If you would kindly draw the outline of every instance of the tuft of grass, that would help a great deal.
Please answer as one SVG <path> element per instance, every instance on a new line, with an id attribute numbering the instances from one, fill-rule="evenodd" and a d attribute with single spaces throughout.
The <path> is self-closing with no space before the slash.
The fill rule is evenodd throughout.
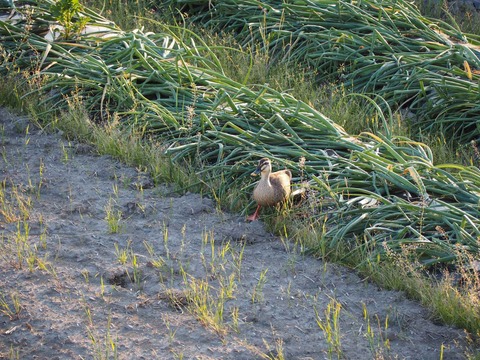
<path id="1" fill-rule="evenodd" d="M 128 257 L 130 252 L 130 242 L 127 242 L 127 244 L 126 248 L 120 249 L 117 243 L 114 244 L 115 250 L 115 254 L 118 262 L 122 265 L 126 265 L 128 261 Z"/>
<path id="2" fill-rule="evenodd" d="M 260 303 L 264 301 L 263 290 L 264 287 L 267 281 L 267 279 L 266 275 L 269 269 L 265 269 L 260 272 L 260 273 L 259 277 L 255 286 L 253 290 L 252 289 L 251 302 L 254 303 Z"/>
<path id="3" fill-rule="evenodd" d="M 27 195 L 25 190 L 21 186 L 12 183 L 8 184 L 5 178 L 0 184 L 0 214 L 5 222 L 10 223 L 17 222 L 23 220 L 28 220 L 33 203 L 31 197 Z"/>
<path id="4" fill-rule="evenodd" d="M 14 349 L 12 344 L 9 350 L 8 357 L 9 360 L 20 360 L 20 350 L 18 349 Z"/>
<path id="5" fill-rule="evenodd" d="M 39 198 L 43 179 L 43 169 L 44 165 L 41 161 L 39 172 L 39 181 L 37 185 L 34 185 L 27 166 L 28 180 L 28 184 L 27 189 L 22 185 L 9 182 L 5 178 L 0 184 L 0 222 L 11 223 L 16 224 L 16 231 L 7 234 L 2 233 L 0 239 L 0 256 L 17 269 L 23 269 L 25 266 L 31 272 L 39 270 L 55 275 L 55 271 L 52 265 L 48 259 L 49 254 L 44 251 L 47 249 L 47 229 L 43 222 L 43 218 L 39 216 L 39 223 L 40 233 L 33 236 L 30 233 L 31 226 L 30 219 L 30 215 L 33 205 L 32 195 L 28 193 L 35 193 L 37 198 Z"/>
<path id="6" fill-rule="evenodd" d="M 155 268 L 159 270 L 163 269 L 166 265 L 166 262 L 164 258 L 155 254 L 154 247 L 149 243 L 145 241 L 144 240 L 144 245 L 150 257 L 149 263 Z"/>
<path id="7" fill-rule="evenodd" d="M 6 299 L 4 295 L 0 292 L 0 313 L 1 313 L 7 316 L 12 320 L 16 320 L 20 317 L 23 307 L 20 302 L 20 296 L 14 292 L 10 294 L 10 299 Z"/>
<path id="8" fill-rule="evenodd" d="M 94 327 L 94 323 L 90 311 L 86 310 L 87 317 L 89 322 L 89 326 L 87 326 L 87 335 L 90 340 L 91 344 L 91 348 L 92 358 L 95 360 L 114 360 L 119 359 L 118 343 L 118 339 L 112 334 L 112 327 L 113 329 L 111 318 L 112 317 L 108 316 L 105 334 L 103 335 L 104 331 L 97 331 Z"/>
<path id="9" fill-rule="evenodd" d="M 200 251 L 200 255 L 204 270 L 203 276 L 188 274 L 188 264 L 183 261 L 182 249 L 185 245 L 181 244 L 180 253 L 171 254 L 167 246 L 168 232 L 164 231 L 164 244 L 166 255 L 166 259 L 155 254 L 154 247 L 150 244 L 144 243 L 150 256 L 149 263 L 161 270 L 169 267 L 169 263 L 176 261 L 179 269 L 175 272 L 171 266 L 171 274 L 172 284 L 159 294 L 159 298 L 166 300 L 176 309 L 186 309 L 194 316 L 208 329 L 222 336 L 226 335 L 229 330 L 238 331 L 240 320 L 239 309 L 235 307 L 228 309 L 227 302 L 234 299 L 239 278 L 239 270 L 244 249 L 234 249 L 229 242 L 222 244 L 216 243 L 211 232 L 202 233 L 202 247 Z M 173 277 L 179 273 L 183 278 L 183 289 L 176 288 L 173 283 Z"/>
<path id="10" fill-rule="evenodd" d="M 115 250 L 115 255 L 117 260 L 121 265 L 125 267 L 125 272 L 131 283 L 135 284 L 136 288 L 141 290 L 142 284 L 141 285 L 142 277 L 142 272 L 140 266 L 138 255 L 134 251 L 131 246 L 131 240 L 128 240 L 125 248 L 120 248 L 117 243 L 114 244 Z"/>
<path id="11" fill-rule="evenodd" d="M 283 339 L 279 338 L 275 340 L 275 349 L 270 349 L 270 345 L 264 340 L 264 343 L 268 350 L 266 354 L 261 354 L 261 358 L 268 360 L 285 360 L 286 358 L 284 353 L 283 344 Z"/>
<path id="12" fill-rule="evenodd" d="M 227 329 L 224 323 L 225 320 L 224 315 L 226 298 L 223 291 L 218 292 L 209 284 L 207 280 L 199 279 L 184 274 L 184 281 L 187 287 L 187 299 L 188 307 L 201 323 L 206 327 L 222 335 L 226 335 Z"/>
<path id="13" fill-rule="evenodd" d="M 362 304 L 363 309 L 363 313 L 364 319 L 366 323 L 365 337 L 367 338 L 372 356 L 373 359 L 380 359 L 389 358 L 390 345 L 389 340 L 386 336 L 388 329 L 388 314 L 383 323 L 381 321 L 378 315 L 375 313 L 375 323 L 377 324 L 372 325 L 370 320 L 370 316 L 366 305 Z M 376 325 L 377 331 L 375 333 L 374 325 Z"/>
<path id="14" fill-rule="evenodd" d="M 317 324 L 322 331 L 324 335 L 325 340 L 328 346 L 328 358 L 332 359 L 335 353 L 337 359 L 342 359 L 341 341 L 340 320 L 341 304 L 337 300 L 331 299 L 324 311 L 324 316 L 321 316 L 316 307 L 314 307 L 315 317 Z"/>
<path id="15" fill-rule="evenodd" d="M 7 76 L 2 78 L 2 83 L 0 86 L 0 105 L 5 106 L 11 109 L 15 109 L 16 111 L 21 112 L 25 111 L 26 103 L 26 99 L 21 97 L 27 92 L 27 86 L 23 84 L 14 76 Z"/>
<path id="16" fill-rule="evenodd" d="M 121 232 L 123 230 L 122 217 L 122 213 L 119 209 L 115 209 L 115 205 L 113 200 L 111 198 L 108 203 L 105 207 L 105 212 L 106 214 L 105 219 L 107 222 L 108 229 L 109 233 L 114 234 Z"/>
<path id="17" fill-rule="evenodd" d="M 39 270 L 55 275 L 55 271 L 54 268 L 48 259 L 48 253 L 46 253 L 42 256 L 38 245 L 45 250 L 46 248 L 46 241 L 41 237 L 46 235 L 39 234 L 39 244 L 35 243 L 30 234 L 30 225 L 27 220 L 17 222 L 17 231 L 2 237 L 0 243 L 1 256 L 18 269 L 22 269 L 26 266 L 29 271 L 32 272 Z"/>
<path id="18" fill-rule="evenodd" d="M 33 204 L 32 198 L 23 187 L 12 182 L 8 184 L 5 178 L 0 184 L 0 219 L 6 223 L 11 223 L 16 224 L 16 231 L 7 234 L 2 233 L 0 244 L 0 256 L 12 264 L 18 269 L 22 269 L 26 266 L 30 273 L 39 270 L 54 274 L 56 273 L 48 260 L 48 254 L 41 255 L 41 249 L 46 250 L 47 245 L 46 238 L 46 228 L 43 224 L 40 217 L 40 229 L 43 229 L 38 235 L 38 242 L 30 235 L 30 214 Z M 36 189 L 31 188 L 39 195 L 42 180 Z M 32 183 L 31 178 L 28 182 Z"/>

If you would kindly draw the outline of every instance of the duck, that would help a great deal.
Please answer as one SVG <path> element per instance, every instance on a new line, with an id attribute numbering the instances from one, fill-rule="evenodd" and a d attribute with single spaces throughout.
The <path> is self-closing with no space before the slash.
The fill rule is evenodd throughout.
<path id="1" fill-rule="evenodd" d="M 257 207 L 255 213 L 247 217 L 248 222 L 258 220 L 259 212 L 262 206 L 273 206 L 283 202 L 288 199 L 291 193 L 291 185 L 292 173 L 288 169 L 275 172 L 272 173 L 272 167 L 270 159 L 266 158 L 263 158 L 259 160 L 257 168 L 251 175 L 256 176 L 260 174 L 261 178 L 255 187 L 253 193 L 253 199 L 257 202 Z"/>

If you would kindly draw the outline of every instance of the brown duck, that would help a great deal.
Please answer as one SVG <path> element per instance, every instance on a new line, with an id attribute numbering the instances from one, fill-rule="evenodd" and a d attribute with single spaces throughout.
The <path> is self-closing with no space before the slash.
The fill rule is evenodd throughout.
<path id="1" fill-rule="evenodd" d="M 254 176 L 261 174 L 261 178 L 253 192 L 253 197 L 258 206 L 254 214 L 248 217 L 247 220 L 252 221 L 256 220 L 258 217 L 259 211 L 262 206 L 273 206 L 286 200 L 290 196 L 291 190 L 291 182 L 292 174 L 290 170 L 283 170 L 272 173 L 272 168 L 270 160 L 267 158 L 263 158 L 259 160 L 257 168 L 251 175 Z"/>

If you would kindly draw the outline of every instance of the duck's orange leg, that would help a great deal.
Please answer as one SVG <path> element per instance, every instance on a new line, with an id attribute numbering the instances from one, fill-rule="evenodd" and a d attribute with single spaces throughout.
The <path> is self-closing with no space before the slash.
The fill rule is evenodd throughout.
<path id="1" fill-rule="evenodd" d="M 259 211 L 261 207 L 262 206 L 258 205 L 256 210 L 254 214 L 248 217 L 247 218 L 248 221 L 253 221 L 257 220 L 259 212 Z"/>

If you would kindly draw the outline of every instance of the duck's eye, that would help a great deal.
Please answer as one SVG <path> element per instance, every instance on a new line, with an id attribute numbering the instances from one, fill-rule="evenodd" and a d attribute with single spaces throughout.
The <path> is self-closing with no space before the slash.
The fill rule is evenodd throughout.
<path id="1" fill-rule="evenodd" d="M 258 164 L 257 169 L 260 169 L 260 171 L 264 171 L 266 168 L 270 166 L 270 161 L 267 159 L 261 159 Z"/>

